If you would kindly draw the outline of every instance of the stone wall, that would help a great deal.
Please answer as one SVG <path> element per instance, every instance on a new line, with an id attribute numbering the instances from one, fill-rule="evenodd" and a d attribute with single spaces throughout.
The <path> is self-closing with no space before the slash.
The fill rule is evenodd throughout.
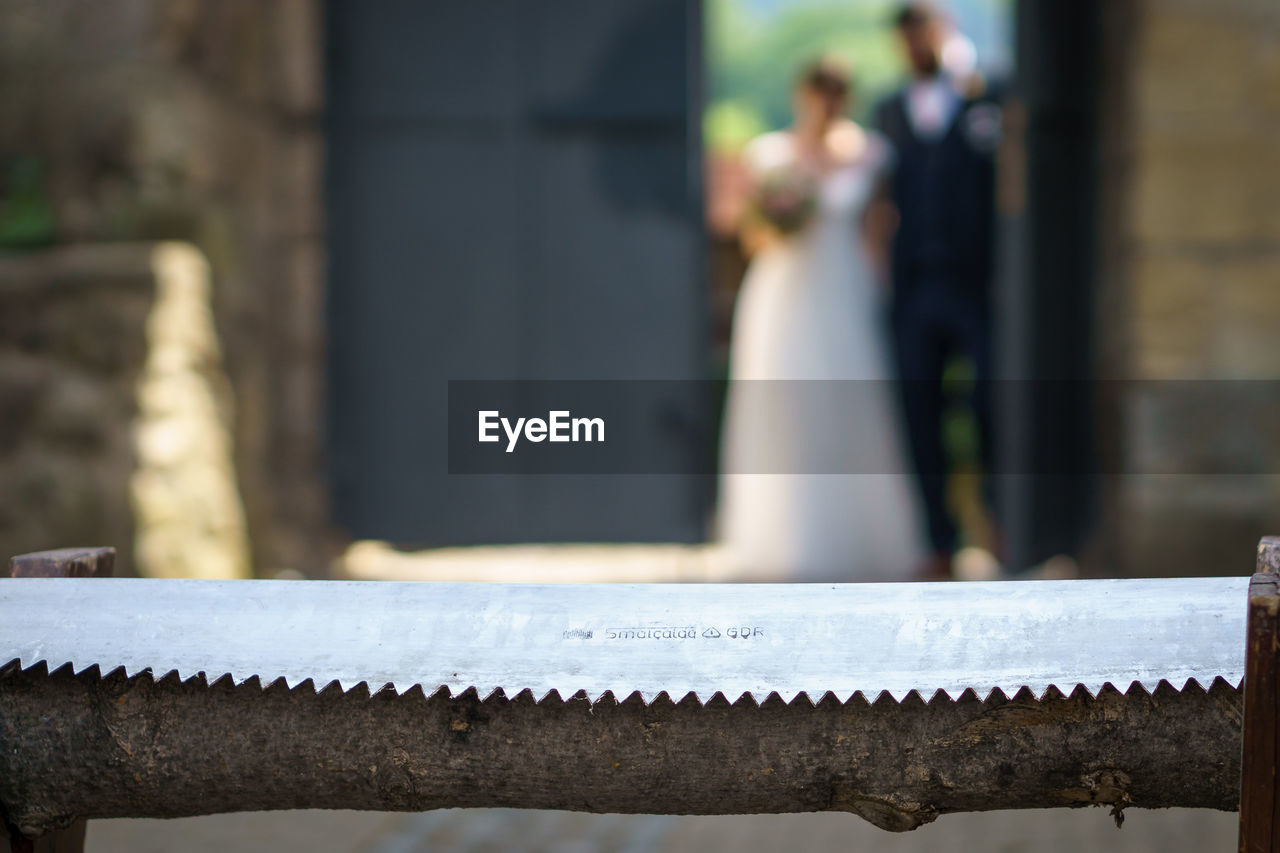
<path id="1" fill-rule="evenodd" d="M 248 575 L 247 539 L 230 449 L 233 408 L 209 308 L 209 272 L 199 253 L 188 244 L 83 244 L 0 259 L 0 484 L 0 555 L 52 548 L 109 544 L 118 549 L 117 573 L 197 577 L 239 577 Z"/>
<path id="2" fill-rule="evenodd" d="M 323 350 L 322 145 L 319 117 L 322 95 L 320 10 L 318 0 L 10 0 L 0 6 L 0 169 L 0 237 L 61 246 L 117 240 L 181 239 L 198 245 L 212 265 L 214 314 L 236 403 L 234 450 L 257 570 L 324 567 L 330 552 L 325 534 L 328 516 L 321 460 Z M 6 228 L 5 217 L 19 167 L 39 173 L 39 203 L 48 206 L 50 225 L 42 232 L 40 215 L 28 216 L 24 228 Z"/>
<path id="3" fill-rule="evenodd" d="M 1103 157 L 1104 180 L 1101 367 L 1104 377 L 1142 379 L 1119 403 L 1114 429 L 1122 464 L 1141 471 L 1166 470 L 1170 475 L 1115 477 L 1107 488 L 1107 563 L 1130 573 L 1239 574 L 1249 570 L 1257 537 L 1280 530 L 1280 485 L 1275 448 L 1280 437 L 1264 432 L 1277 400 L 1267 386 L 1242 380 L 1280 380 L 1280 168 L 1275 159 L 1280 120 L 1280 7 L 1274 0 L 1137 0 L 1113 5 L 1108 20 L 1110 66 L 1105 81 Z M 1213 380 L 1209 396 L 1235 401 L 1241 416 L 1212 428 L 1197 425 L 1189 410 L 1214 403 L 1188 391 L 1185 379 Z M 1198 462 L 1207 456 L 1248 475 L 1211 475 L 1215 467 Z"/>

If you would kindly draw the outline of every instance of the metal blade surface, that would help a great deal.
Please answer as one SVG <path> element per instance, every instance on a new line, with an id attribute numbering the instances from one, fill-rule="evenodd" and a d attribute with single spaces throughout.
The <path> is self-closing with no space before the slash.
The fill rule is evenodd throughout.
<path id="1" fill-rule="evenodd" d="M 510 698 L 527 689 L 539 700 L 554 690 L 565 698 L 584 690 L 593 701 L 609 691 L 620 701 L 637 692 L 648 703 L 663 692 L 676 702 L 691 692 L 704 702 L 719 693 L 732 702 L 747 693 L 762 703 L 772 692 L 789 702 L 802 692 L 815 702 L 829 692 L 842 702 L 859 692 L 872 701 L 884 690 L 898 701 L 914 690 L 927 701 L 939 690 L 954 698 L 971 688 L 983 699 L 997 688 L 1010 697 L 1024 686 L 1039 696 L 1052 685 L 1067 694 L 1080 685 L 1094 694 L 1108 683 L 1125 692 L 1135 681 L 1152 692 L 1162 680 L 1181 690 L 1191 678 L 1206 688 L 1217 677 L 1237 686 L 1243 677 L 1248 578 L 887 584 L 573 585 L 115 579 L 14 579 L 0 581 L 0 668 L 9 663 L 110 671 L 218 678 L 326 686 L 437 690 L 443 686 L 455 695 L 473 687 L 483 699 L 499 688 Z"/>

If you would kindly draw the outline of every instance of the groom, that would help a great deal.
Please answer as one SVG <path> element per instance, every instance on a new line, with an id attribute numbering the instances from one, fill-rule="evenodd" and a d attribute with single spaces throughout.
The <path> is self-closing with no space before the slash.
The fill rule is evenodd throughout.
<path id="1" fill-rule="evenodd" d="M 898 157 L 883 190 L 897 211 L 897 227 L 890 254 L 892 289 L 890 317 L 901 397 L 912 457 L 925 511 L 932 554 L 926 575 L 949 577 L 958 533 L 946 505 L 946 464 L 942 440 L 942 374 L 948 360 L 957 355 L 970 359 L 977 373 L 971 402 L 981 434 L 983 471 L 991 472 L 991 294 L 994 205 L 994 156 L 1000 129 L 999 104 L 971 69 L 953 67 L 943 51 L 955 34 L 941 12 L 927 3 L 909 3 L 898 12 L 894 23 L 912 73 L 911 82 L 880 105 L 876 118 L 880 130 L 892 143 Z"/>

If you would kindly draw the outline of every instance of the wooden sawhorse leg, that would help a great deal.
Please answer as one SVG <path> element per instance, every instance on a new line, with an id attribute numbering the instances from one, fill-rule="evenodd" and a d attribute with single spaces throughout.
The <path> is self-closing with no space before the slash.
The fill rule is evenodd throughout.
<path id="1" fill-rule="evenodd" d="M 14 578 L 109 577 L 114 573 L 115 548 L 84 548 L 39 552 L 12 557 L 9 562 L 7 575 Z M 83 853 L 86 833 L 86 821 L 80 820 L 66 828 L 34 839 L 24 835 L 12 826 L 4 827 L 9 836 L 11 853 Z"/>

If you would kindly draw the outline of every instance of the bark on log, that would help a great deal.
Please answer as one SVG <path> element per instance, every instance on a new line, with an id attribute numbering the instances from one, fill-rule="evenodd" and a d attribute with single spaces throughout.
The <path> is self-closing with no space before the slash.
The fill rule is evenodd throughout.
<path id="1" fill-rule="evenodd" d="M 31 835 L 83 818 L 168 817 L 246 810 L 313 808 L 424 810 L 443 807 L 506 806 L 588 811 L 714 814 L 840 810 L 853 812 L 888 830 L 909 830 L 948 812 L 1104 804 L 1119 818 L 1122 808 L 1188 806 L 1233 810 L 1238 803 L 1242 703 L 1240 691 L 1218 680 L 1206 691 L 1192 682 L 1182 693 L 1163 683 L 1156 691 L 1051 693 L 1039 701 L 1026 690 L 1014 697 L 921 698 L 808 702 L 694 701 L 601 701 L 491 697 L 404 694 L 297 686 L 190 682 L 62 670 L 51 674 L 40 667 L 0 675 L 0 801 L 8 819 Z"/>

